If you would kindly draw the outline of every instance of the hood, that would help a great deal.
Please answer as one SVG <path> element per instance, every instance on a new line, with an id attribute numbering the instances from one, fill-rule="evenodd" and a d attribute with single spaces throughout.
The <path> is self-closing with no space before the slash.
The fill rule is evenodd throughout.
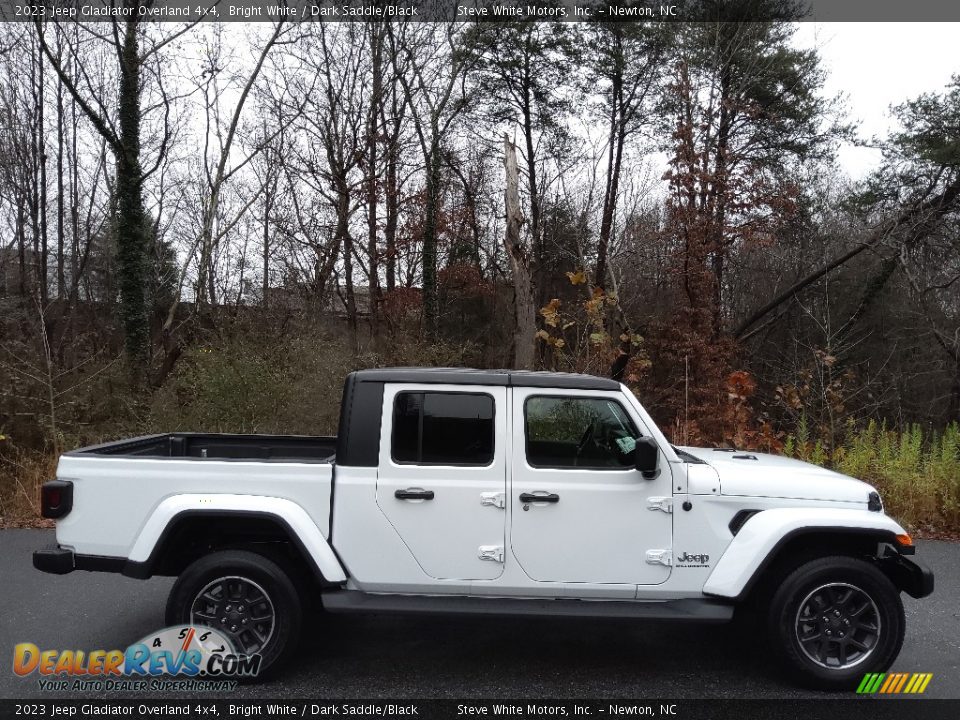
<path id="1" fill-rule="evenodd" d="M 875 489 L 866 483 L 822 467 L 787 457 L 747 451 L 732 451 L 687 447 L 679 448 L 711 466 L 718 473 L 720 484 L 720 494 L 731 496 L 746 496 L 859 503 L 867 504 L 869 493 Z"/>

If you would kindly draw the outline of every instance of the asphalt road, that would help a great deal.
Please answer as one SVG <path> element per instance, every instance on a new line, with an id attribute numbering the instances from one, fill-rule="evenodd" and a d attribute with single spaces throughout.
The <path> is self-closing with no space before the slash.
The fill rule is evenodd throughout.
<path id="1" fill-rule="evenodd" d="M 229 697 L 274 698 L 596 698 L 821 698 L 825 695 L 799 690 L 771 669 L 768 657 L 738 635 L 734 627 L 628 621 L 552 619 L 476 619 L 379 616 L 332 616 L 309 624 L 298 656 L 276 681 L 240 687 Z M 45 649 L 120 649 L 163 626 L 163 606 L 172 580 L 164 578 L 139 581 L 112 574 L 77 572 L 64 576 L 47 575 L 31 568 L 31 551 L 53 541 L 53 531 L 37 530 L 0 530 L 0 698 L 42 697 L 35 679 L 15 678 L 10 666 L 14 643 L 30 641 Z M 934 673 L 925 696 L 960 699 L 960 543 L 920 542 L 919 553 L 936 573 L 937 591 L 920 602 L 906 596 L 907 638 L 893 671 Z"/>

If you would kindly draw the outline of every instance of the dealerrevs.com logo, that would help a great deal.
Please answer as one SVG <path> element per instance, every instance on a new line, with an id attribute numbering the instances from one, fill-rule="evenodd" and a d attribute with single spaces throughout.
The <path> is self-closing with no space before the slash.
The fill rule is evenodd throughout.
<path id="1" fill-rule="evenodd" d="M 148 636 L 122 650 L 73 650 L 41 649 L 34 643 L 24 642 L 14 646 L 13 673 L 24 678 L 36 676 L 41 691 L 59 691 L 216 690 L 232 690 L 239 678 L 256 676 L 262 663 L 261 654 L 248 655 L 236 652 L 228 639 L 212 628 L 186 625 L 170 627 Z"/>

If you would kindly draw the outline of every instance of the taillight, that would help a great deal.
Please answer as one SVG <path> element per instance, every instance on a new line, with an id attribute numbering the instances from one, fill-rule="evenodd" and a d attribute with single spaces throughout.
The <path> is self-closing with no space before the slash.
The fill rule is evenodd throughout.
<path id="1" fill-rule="evenodd" d="M 44 484 L 41 489 L 41 515 L 45 518 L 55 519 L 60 518 L 68 514 L 72 508 L 73 492 L 73 485 L 71 481 L 53 480 Z"/>

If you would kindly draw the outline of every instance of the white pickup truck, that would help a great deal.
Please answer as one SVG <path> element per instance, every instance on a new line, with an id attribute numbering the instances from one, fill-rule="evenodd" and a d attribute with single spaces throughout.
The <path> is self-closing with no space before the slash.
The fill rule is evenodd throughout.
<path id="1" fill-rule="evenodd" d="M 751 452 L 673 447 L 628 388 L 610 379 L 574 374 L 453 369 L 396 368 L 353 372 L 345 380 L 338 437 L 257 436 L 176 433 L 138 438 L 71 451 L 61 457 L 56 478 L 42 487 L 43 515 L 56 519 L 57 545 L 35 552 L 34 567 L 47 572 L 110 571 L 133 577 L 178 576 L 167 605 L 167 623 L 212 626 L 231 639 L 240 652 L 261 654 L 263 669 L 278 667 L 293 651 L 308 600 L 318 592 L 326 612 L 465 613 L 611 617 L 722 622 L 740 608 L 769 636 L 771 647 L 798 679 L 821 688 L 851 688 L 866 673 L 887 670 L 902 647 L 905 620 L 900 591 L 921 598 L 933 592 L 933 574 L 915 559 L 911 537 L 885 513 L 878 492 L 863 482 L 799 461 Z"/>

